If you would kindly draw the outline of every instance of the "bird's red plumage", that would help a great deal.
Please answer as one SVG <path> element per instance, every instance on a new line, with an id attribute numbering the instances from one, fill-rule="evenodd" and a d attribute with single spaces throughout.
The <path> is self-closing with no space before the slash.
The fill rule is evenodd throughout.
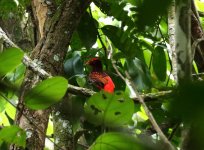
<path id="1" fill-rule="evenodd" d="M 104 77 L 106 78 L 108 82 L 106 83 L 108 84 L 105 84 L 103 89 L 105 89 L 103 90 L 111 93 L 115 92 L 114 91 L 115 86 L 112 80 L 109 76 Z"/>
<path id="2" fill-rule="evenodd" d="M 102 66 L 101 62 L 99 58 L 93 58 L 86 63 L 87 64 L 91 66 L 92 66 L 92 71 L 89 75 L 89 79 L 95 86 L 101 90 L 102 89 L 107 92 L 112 93 L 114 92 L 115 85 L 110 76 L 109 76 L 103 71 L 101 66 Z"/>

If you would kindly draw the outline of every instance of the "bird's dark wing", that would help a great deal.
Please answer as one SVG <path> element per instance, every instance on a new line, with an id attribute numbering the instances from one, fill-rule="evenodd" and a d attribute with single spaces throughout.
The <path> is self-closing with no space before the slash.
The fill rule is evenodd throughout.
<path id="1" fill-rule="evenodd" d="M 108 75 L 105 73 L 97 72 L 93 72 L 89 74 L 89 80 L 96 86 L 100 89 L 103 89 L 104 85 L 108 83 L 108 81 L 105 77 Z"/>

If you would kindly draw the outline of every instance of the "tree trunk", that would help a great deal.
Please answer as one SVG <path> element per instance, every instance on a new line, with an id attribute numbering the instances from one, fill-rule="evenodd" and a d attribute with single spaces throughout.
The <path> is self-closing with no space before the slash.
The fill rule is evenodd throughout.
<path id="1" fill-rule="evenodd" d="M 63 74 L 63 63 L 70 41 L 73 32 L 77 26 L 83 13 L 90 2 L 88 1 L 82 2 L 78 0 L 65 0 L 57 10 L 50 16 L 46 19 L 45 23 L 43 36 L 34 49 L 31 55 L 31 58 L 37 60 L 41 65 L 42 63 L 42 68 L 54 76 Z M 25 93 L 38 82 L 42 79 L 36 74 L 28 68 L 26 72 L 25 78 L 23 83 L 21 89 L 18 107 L 18 111 L 16 117 L 16 123 L 22 128 L 30 135 L 27 139 L 27 148 L 30 150 L 42 150 L 44 147 L 46 129 L 47 129 L 48 120 L 51 109 L 34 111 L 24 107 L 23 102 Z M 15 145 L 10 148 L 13 149 L 19 149 Z M 27 118 L 24 118 L 26 114 Z M 29 120 L 26 119 L 29 118 Z"/>
<path id="2" fill-rule="evenodd" d="M 192 60 L 191 41 L 191 0 L 176 0 L 176 24 L 175 28 L 176 38 L 176 46 L 177 58 L 177 62 L 178 76 L 177 74 L 178 80 L 178 84 L 181 85 L 185 85 L 187 81 L 188 82 L 191 82 L 192 66 Z M 184 130 L 182 132 L 183 135 L 182 136 L 183 139 L 181 149 L 185 150 L 186 144 L 188 142 L 191 135 L 190 136 L 190 131 L 189 126 L 185 126 Z"/>
<path id="3" fill-rule="evenodd" d="M 177 60 L 176 51 L 175 47 L 176 49 L 175 34 L 175 0 L 173 0 L 171 5 L 168 11 L 168 33 L 169 37 L 170 51 L 171 60 L 172 64 L 171 62 L 172 66 L 172 73 L 175 81 L 177 84 Z"/>
<path id="4" fill-rule="evenodd" d="M 176 44 L 177 62 L 177 73 L 178 82 L 179 84 L 184 81 L 190 81 L 191 79 L 191 71 L 192 65 L 191 60 L 192 62 L 191 55 L 192 55 L 191 48 L 191 0 L 176 0 L 176 8 L 175 6 L 176 11 L 175 26 L 175 40 Z"/>

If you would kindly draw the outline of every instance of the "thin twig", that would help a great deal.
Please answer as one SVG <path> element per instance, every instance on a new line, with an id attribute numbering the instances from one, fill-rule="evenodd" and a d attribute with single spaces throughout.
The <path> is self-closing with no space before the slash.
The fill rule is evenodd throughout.
<path id="1" fill-rule="evenodd" d="M 119 71 L 115 63 L 115 60 L 112 59 L 111 61 L 112 65 L 116 72 L 125 83 L 126 81 L 126 80 L 123 76 Z"/>
<path id="2" fill-rule="evenodd" d="M 193 42 L 192 47 L 192 58 L 191 63 L 193 61 L 195 53 L 197 47 L 200 42 L 204 41 L 204 38 L 201 38 L 197 39 Z"/>
<path id="3" fill-rule="evenodd" d="M 142 98 L 137 90 L 136 86 L 132 81 L 130 76 L 126 70 L 125 74 L 126 72 L 126 76 L 128 80 L 130 83 L 130 84 L 137 96 L 139 101 L 143 107 L 152 125 L 159 136 L 164 143 L 168 146 L 170 150 L 175 150 L 174 146 L 170 143 L 168 139 L 164 134 L 157 123 L 153 116 L 151 112 L 144 101 L 144 99 Z"/>
<path id="4" fill-rule="evenodd" d="M 107 55 L 107 49 L 101 38 L 102 39 L 98 31 L 98 29 L 97 29 L 97 36 L 98 36 L 99 40 L 104 50 L 105 56 L 106 57 L 106 60 L 108 58 L 108 55 Z M 91 7 L 89 6 L 89 12 L 91 17 L 92 17 L 92 19 L 94 19 L 92 13 Z M 95 25 L 95 24 L 94 24 Z M 96 26 L 95 26 L 96 27 Z"/>
<path id="5" fill-rule="evenodd" d="M 90 147 L 86 145 L 78 142 L 77 144 L 85 149 L 88 149 Z"/>
<path id="6" fill-rule="evenodd" d="M 116 72 L 121 78 L 123 80 L 129 85 L 131 86 L 135 93 L 137 97 L 139 102 L 143 107 L 150 121 L 150 122 L 161 139 L 166 145 L 168 145 L 170 150 L 175 150 L 175 149 L 171 143 L 169 141 L 160 128 L 153 116 L 151 112 L 144 101 L 144 99 L 139 93 L 137 90 L 136 86 L 135 85 L 132 81 L 130 77 L 130 76 L 127 71 L 125 72 L 127 79 L 121 74 L 115 64 L 112 61 L 112 64 Z M 129 84 L 127 83 L 128 81 L 129 83 Z"/>
<path id="7" fill-rule="evenodd" d="M 180 125 L 180 122 L 176 124 L 173 128 L 171 133 L 168 138 L 168 139 L 170 142 L 176 132 Z"/>
<path id="8" fill-rule="evenodd" d="M 4 41 L 4 45 L 7 47 L 17 47 L 18 49 L 18 46 L 10 40 L 6 34 L 2 29 L 0 26 L 0 39 Z"/>

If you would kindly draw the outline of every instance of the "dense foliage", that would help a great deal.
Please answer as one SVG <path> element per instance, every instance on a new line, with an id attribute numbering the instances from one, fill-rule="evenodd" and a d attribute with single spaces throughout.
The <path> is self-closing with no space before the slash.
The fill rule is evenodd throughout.
<path id="1" fill-rule="evenodd" d="M 204 87 L 202 82 L 191 83 L 177 88 L 172 73 L 171 55 L 170 51 L 167 19 L 167 11 L 172 1 L 169 0 L 94 0 L 88 8 L 86 12 L 81 19 L 80 23 L 73 35 L 70 45 L 67 49 L 66 58 L 64 62 L 64 75 L 51 77 L 35 85 L 25 96 L 25 107 L 36 110 L 45 109 L 49 108 L 58 103 L 66 94 L 69 84 L 94 90 L 98 92 L 89 98 L 81 95 L 76 95 L 71 98 L 73 110 L 71 120 L 73 136 L 76 142 L 80 139 L 85 142 L 76 146 L 80 149 L 86 148 L 86 144 L 92 150 L 104 149 L 105 150 L 113 149 L 117 150 L 134 149 L 161 149 L 162 142 L 152 126 L 143 107 L 135 97 L 135 91 L 120 77 L 130 75 L 131 80 L 136 87 L 140 94 L 152 93 L 153 98 L 146 102 L 149 109 L 162 130 L 168 139 L 175 147 L 179 147 L 182 141 L 182 131 L 183 127 L 194 121 L 198 129 L 193 134 L 196 140 L 203 146 L 201 140 L 204 132 L 202 115 L 203 113 L 203 93 Z M 26 136 L 29 136 L 29 131 L 24 131 L 14 124 L 15 113 L 18 108 L 17 104 L 18 100 L 18 94 L 26 69 L 25 65 L 22 62 L 23 54 L 29 54 L 26 49 L 15 48 L 4 49 L 0 54 L 0 123 L 2 129 L 0 131 L 0 149 L 5 149 L 10 144 L 15 144 L 22 147 L 26 146 Z M 84 65 L 86 61 L 95 56 L 100 57 L 103 63 L 103 67 L 113 80 L 115 84 L 115 92 L 112 94 L 100 91 L 87 82 L 87 76 L 90 71 L 89 67 Z M 5 21 L 13 18 L 23 20 L 30 15 L 25 13 L 30 2 L 23 0 L 0 0 L 0 18 Z M 176 91 L 171 95 L 161 96 L 155 97 L 160 92 L 164 92 L 168 90 Z M 51 118 L 47 131 L 47 136 L 54 134 L 52 127 L 53 122 Z M 196 1 L 199 11 L 204 11 L 204 2 Z M 43 66 L 38 61 L 38 66 Z M 195 63 L 194 68 L 198 72 Z M 53 59 L 62 59 L 57 57 Z"/>

